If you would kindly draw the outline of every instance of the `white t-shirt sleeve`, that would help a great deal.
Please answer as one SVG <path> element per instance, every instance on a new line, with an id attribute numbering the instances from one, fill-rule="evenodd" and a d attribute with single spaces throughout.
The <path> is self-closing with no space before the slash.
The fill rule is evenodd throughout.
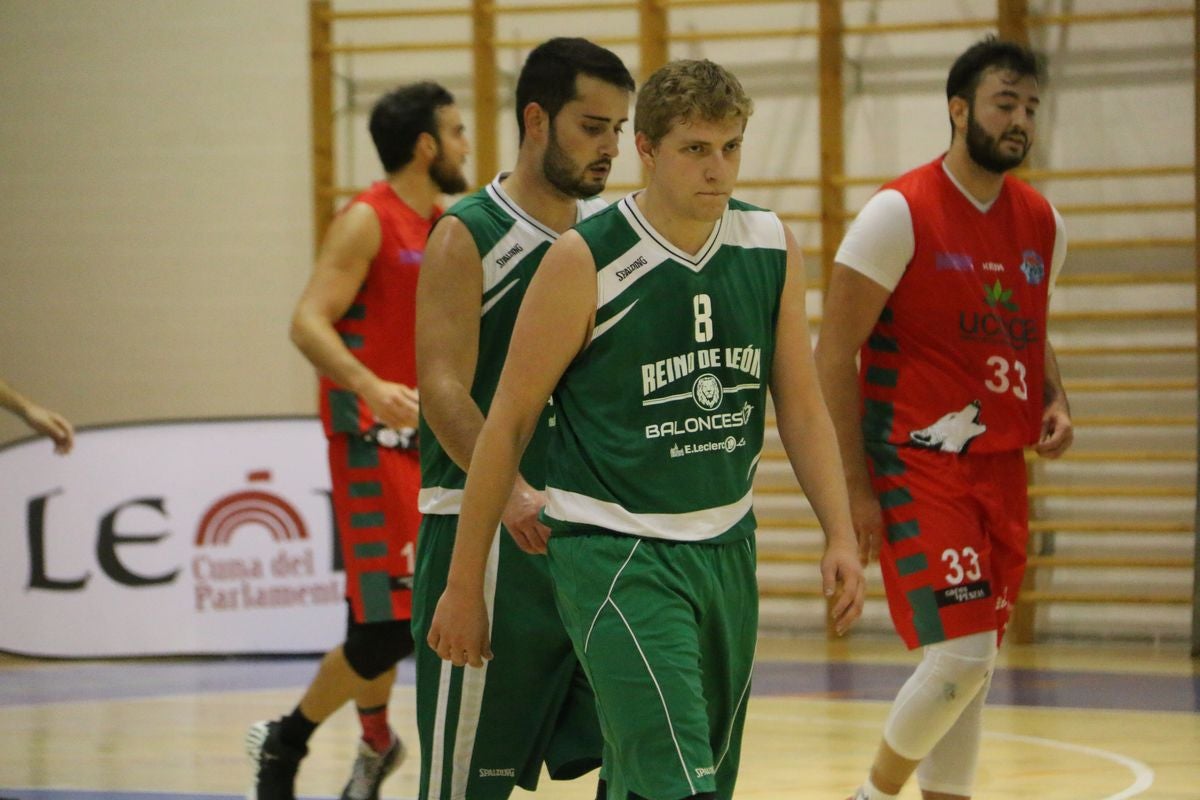
<path id="1" fill-rule="evenodd" d="M 890 291 L 894 290 L 915 252 L 915 239 L 910 211 L 904 196 L 894 189 L 884 189 L 875 194 L 864 206 L 849 227 L 838 249 L 835 260 L 871 279 Z"/>
<path id="2" fill-rule="evenodd" d="M 1055 221 L 1056 230 L 1049 281 L 1048 292 L 1053 294 L 1057 279 L 1065 262 L 1067 247 L 1067 238 L 1064 221 L 1057 209 L 1051 206 Z"/>

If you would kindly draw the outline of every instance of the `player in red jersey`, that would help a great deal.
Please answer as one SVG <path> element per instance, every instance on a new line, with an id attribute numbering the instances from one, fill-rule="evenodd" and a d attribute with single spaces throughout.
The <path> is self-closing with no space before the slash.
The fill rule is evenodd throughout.
<path id="1" fill-rule="evenodd" d="M 461 117 L 451 94 L 438 84 L 423 82 L 399 88 L 379 99 L 370 116 L 370 131 L 387 177 L 360 194 L 332 223 L 291 321 L 291 339 L 320 373 L 320 412 L 327 437 L 333 501 L 346 577 L 348 624 L 344 643 L 328 653 L 296 709 L 278 720 L 254 723 L 247 735 L 247 748 L 256 767 L 254 798 L 292 800 L 296 772 L 313 730 L 349 699 L 355 701 L 363 731 L 358 756 L 342 798 L 377 800 L 381 782 L 402 761 L 404 749 L 387 722 L 386 711 L 398 661 L 413 651 L 411 628 L 411 580 L 420 515 L 416 507 L 420 479 L 415 437 L 418 409 L 414 344 L 416 283 L 428 233 L 440 213 L 440 195 L 461 193 L 467 185 L 461 169 L 469 149 Z"/>
<path id="2" fill-rule="evenodd" d="M 1046 329 L 1047 301 L 1067 250 L 1061 217 L 1036 190 L 1006 174 L 1022 163 L 1033 141 L 1038 103 L 1038 60 L 1029 49 L 990 37 L 963 52 L 950 70 L 946 88 L 953 139 L 946 154 L 886 185 L 864 207 L 842 241 L 828 289 L 816 360 L 840 441 L 862 559 L 879 557 L 894 625 L 909 648 L 923 647 L 923 659 L 894 701 L 876 758 L 856 800 L 893 800 L 915 769 L 925 800 L 959 800 L 972 796 L 985 701 L 998 648 L 1024 573 L 1028 532 L 1024 447 L 1031 446 L 1043 457 L 1058 458 L 1073 440 L 1070 412 Z"/>

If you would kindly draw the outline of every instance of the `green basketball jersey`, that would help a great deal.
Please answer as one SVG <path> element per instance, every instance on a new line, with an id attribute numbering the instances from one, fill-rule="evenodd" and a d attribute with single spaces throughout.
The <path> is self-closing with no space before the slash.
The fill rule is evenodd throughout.
<path id="1" fill-rule="evenodd" d="M 502 173 L 484 188 L 463 198 L 444 214 L 457 217 L 470 231 L 480 256 L 483 281 L 478 356 L 471 391 L 472 397 L 486 417 L 501 373 L 518 310 L 528 285 L 542 258 L 557 234 L 528 215 L 506 194 L 501 182 L 507 175 Z M 420 510 L 426 514 L 459 514 L 465 474 L 442 448 L 422 415 L 419 425 L 419 441 L 422 483 L 419 500 Z M 554 419 L 549 405 L 521 461 L 521 474 L 536 489 L 544 485 L 547 432 Z M 604 208 L 607 204 L 601 199 L 578 200 L 578 218 L 582 219 Z"/>
<path id="2" fill-rule="evenodd" d="M 777 320 L 786 271 L 786 246 L 782 224 L 773 213 L 733 200 L 696 256 L 679 251 L 649 225 L 631 195 L 575 227 L 592 252 L 597 268 L 597 308 L 592 340 L 566 370 L 554 394 L 557 423 L 551 435 L 545 516 L 556 533 L 604 530 L 678 541 L 727 541 L 750 536 L 755 528 L 751 486 L 763 443 L 764 419 Z"/>

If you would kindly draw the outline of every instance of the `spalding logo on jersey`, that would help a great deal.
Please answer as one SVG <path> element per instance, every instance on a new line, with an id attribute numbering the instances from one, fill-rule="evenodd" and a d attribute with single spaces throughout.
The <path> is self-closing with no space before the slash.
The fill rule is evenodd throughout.
<path id="1" fill-rule="evenodd" d="M 910 439 L 915 445 L 944 452 L 964 453 L 971 440 L 985 432 L 987 427 L 979 422 L 981 402 L 975 399 L 961 410 L 946 414 L 930 426 L 910 433 Z"/>

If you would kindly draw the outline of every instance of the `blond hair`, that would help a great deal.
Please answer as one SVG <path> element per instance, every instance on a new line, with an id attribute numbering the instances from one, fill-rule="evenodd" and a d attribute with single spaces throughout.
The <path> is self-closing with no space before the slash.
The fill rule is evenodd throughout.
<path id="1" fill-rule="evenodd" d="M 657 145 L 675 123 L 697 121 L 719 122 L 731 118 L 740 117 L 747 121 L 753 112 L 753 104 L 736 77 L 723 67 L 707 59 L 673 61 L 654 72 L 641 88 L 637 95 L 634 126 L 635 132 L 644 133 L 653 145 Z"/>

